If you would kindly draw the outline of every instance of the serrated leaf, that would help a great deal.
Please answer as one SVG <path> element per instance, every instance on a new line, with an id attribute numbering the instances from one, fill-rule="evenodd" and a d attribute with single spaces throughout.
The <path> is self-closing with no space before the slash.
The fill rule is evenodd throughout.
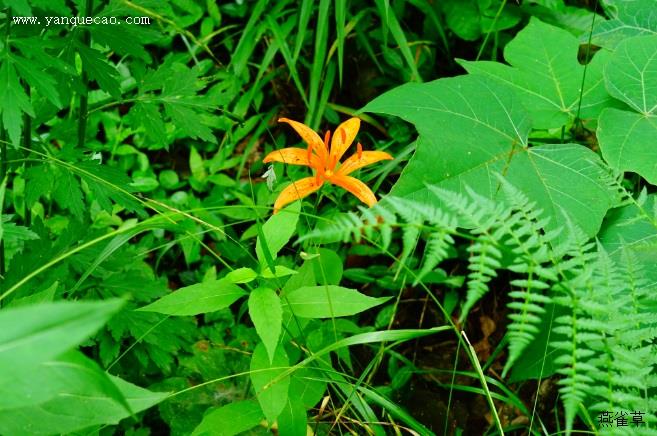
<path id="1" fill-rule="evenodd" d="M 53 77 L 42 70 L 34 68 L 34 63 L 15 54 L 11 56 L 22 78 L 26 80 L 28 84 L 32 86 L 58 108 L 62 109 L 59 93 L 56 88 L 57 82 Z"/>
<path id="2" fill-rule="evenodd" d="M 654 147 L 657 136 L 657 60 L 654 55 L 657 50 L 657 35 L 633 38 L 623 41 L 616 49 L 605 71 L 605 82 L 610 94 L 627 104 L 637 112 L 624 111 L 610 108 L 601 113 L 597 133 L 603 157 L 611 167 L 619 171 L 631 171 L 639 174 L 652 184 L 657 184 L 657 152 Z"/>
<path id="3" fill-rule="evenodd" d="M 192 431 L 192 436 L 203 436 L 207 435 L 216 436 L 232 436 L 240 434 L 258 425 L 264 417 L 264 415 L 257 401 L 247 400 L 245 401 L 239 401 L 230 403 L 224 406 L 209 410 L 204 416 L 202 422 Z"/>
<path id="4" fill-rule="evenodd" d="M 52 193 L 53 198 L 61 207 L 69 210 L 74 215 L 79 218 L 81 218 L 85 211 L 81 188 L 77 179 L 67 170 L 56 168 L 56 178 L 55 187 Z"/>
<path id="5" fill-rule="evenodd" d="M 134 126 L 143 125 L 149 138 L 157 143 L 151 148 L 164 148 L 174 138 L 166 136 L 165 125 L 162 118 L 169 118 L 172 124 L 176 126 L 175 134 L 179 137 L 186 137 L 199 138 L 209 142 L 216 143 L 216 139 L 207 120 L 218 106 L 226 105 L 230 98 L 223 102 L 224 94 L 206 90 L 201 96 L 200 91 L 208 84 L 198 77 L 201 69 L 191 69 L 179 62 L 172 56 L 168 56 L 157 70 L 148 72 L 139 84 L 139 91 L 137 102 L 130 112 L 130 121 Z"/>
<path id="6" fill-rule="evenodd" d="M 287 354 L 281 345 L 277 348 L 272 361 L 270 361 L 264 344 L 260 343 L 256 347 L 251 358 L 250 369 L 251 370 L 250 377 L 259 404 L 269 424 L 273 424 L 285 406 L 287 401 L 290 382 L 290 376 L 278 377 L 285 372 L 289 366 L 289 362 Z"/>
<path id="7" fill-rule="evenodd" d="M 108 212 L 111 212 L 112 208 L 111 200 L 124 207 L 132 211 L 140 211 L 143 209 L 139 201 L 132 197 L 130 193 L 135 190 L 130 179 L 124 172 L 117 168 L 91 161 L 76 163 L 80 176 L 87 184 L 101 207 Z"/>
<path id="8" fill-rule="evenodd" d="M 194 102 L 190 101 L 183 101 L 175 102 L 169 101 L 164 102 L 164 107 L 165 111 L 175 125 L 187 136 L 197 139 L 201 139 L 205 141 L 216 143 L 216 139 L 212 132 L 205 124 L 200 116 L 195 110 L 191 109 L 191 106 L 195 106 Z"/>
<path id="9" fill-rule="evenodd" d="M 330 285 L 326 286 L 304 286 L 285 293 L 282 299 L 283 309 L 289 309 L 296 316 L 303 318 L 328 318 L 354 315 L 384 303 L 390 299 L 390 297 L 373 298 L 360 293 L 354 289 L 350 289 L 338 286 Z"/>
<path id="10" fill-rule="evenodd" d="M 433 185 L 457 192 L 465 192 L 466 185 L 485 197 L 494 199 L 501 195 L 499 183 L 494 174 L 499 173 L 528 196 L 543 212 L 543 217 L 549 218 L 548 229 L 553 230 L 566 225 L 565 213 L 590 236 L 596 234 L 604 216 L 614 200 L 615 194 L 608 186 L 608 178 L 596 154 L 577 144 L 529 146 L 530 118 L 513 91 L 500 83 L 474 75 L 439 80 L 424 84 L 407 84 L 388 92 L 369 103 L 363 110 L 398 116 L 416 125 L 419 135 L 416 152 L 390 194 L 436 205 L 427 187 Z"/>
<path id="11" fill-rule="evenodd" d="M 259 287 L 251 292 L 248 302 L 249 314 L 257 332 L 265 346 L 271 362 L 273 362 L 275 352 L 281 332 L 282 320 L 282 309 L 280 299 L 275 291 L 269 288 L 263 287 Z"/>
<path id="12" fill-rule="evenodd" d="M 158 147 L 153 148 L 158 148 L 167 144 L 167 137 L 164 123 L 162 119 L 162 115 L 157 104 L 152 102 L 137 101 L 129 111 L 129 115 L 134 122 L 134 124 L 142 124 L 148 138 L 155 142 Z"/>
<path id="13" fill-rule="evenodd" d="M 25 197 L 26 207 L 31 208 L 38 199 L 50 192 L 54 183 L 54 175 L 53 175 L 49 164 L 43 164 L 39 165 L 32 165 L 25 169 L 24 177 L 26 180 Z"/>
<path id="14" fill-rule="evenodd" d="M 118 78 L 118 73 L 115 67 L 109 64 L 102 54 L 97 50 L 87 47 L 76 41 L 76 49 L 79 54 L 83 64 L 84 69 L 88 73 L 89 77 L 95 80 L 101 88 L 116 98 L 120 98 L 121 93 Z"/>
<path id="15" fill-rule="evenodd" d="M 7 130 L 11 142 L 16 145 L 19 143 L 21 135 L 22 119 L 22 113 L 25 112 L 31 117 L 35 117 L 34 112 L 29 100 L 20 83 L 13 64 L 6 56 L 0 63 L 0 111 L 2 114 L 2 127 Z"/>
<path id="16" fill-rule="evenodd" d="M 504 48 L 504 58 L 511 66 L 491 61 L 459 62 L 469 73 L 479 74 L 496 79 L 516 90 L 524 106 L 528 109 L 534 128 L 539 129 L 559 128 L 574 121 L 580 109 L 580 93 L 582 99 L 580 118 L 596 118 L 603 108 L 610 105 L 612 101 L 604 88 L 603 75 L 603 68 L 610 54 L 603 50 L 598 52 L 587 66 L 578 63 L 579 40 L 565 30 L 546 24 L 533 17 L 530 23 Z M 584 74 L 585 78 L 583 93 L 581 90 Z"/>
<path id="17" fill-rule="evenodd" d="M 171 293 L 148 305 L 136 310 L 151 312 L 156 312 L 171 315 L 182 316 L 213 312 L 225 308 L 229 306 L 238 299 L 246 294 L 241 288 L 226 279 L 221 279 L 201 283 L 181 288 Z"/>
<path id="18" fill-rule="evenodd" d="M 15 15 L 26 16 L 32 16 L 32 10 L 27 0 L 13 0 L 11 1 L 7 0 L 3 0 L 3 2 L 7 8 L 11 8 Z"/>
<path id="19" fill-rule="evenodd" d="M 120 32 L 116 31 L 118 25 L 104 24 L 96 24 L 87 28 L 91 32 L 94 43 L 108 46 L 114 51 L 122 55 L 131 55 L 146 60 L 151 59 L 148 53 L 144 48 L 144 39 L 139 27 L 146 27 L 148 26 L 123 25 Z M 100 19 L 107 13 L 106 9 L 97 15 Z"/>

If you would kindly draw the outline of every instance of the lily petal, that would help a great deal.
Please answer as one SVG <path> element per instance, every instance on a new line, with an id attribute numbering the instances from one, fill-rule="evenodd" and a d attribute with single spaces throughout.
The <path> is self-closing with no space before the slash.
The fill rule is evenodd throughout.
<path id="1" fill-rule="evenodd" d="M 328 152 L 321 137 L 313 130 L 304 124 L 296 121 L 285 118 L 279 118 L 278 122 L 288 123 L 301 137 L 319 156 L 324 161 L 326 161 L 328 157 Z"/>
<path id="2" fill-rule="evenodd" d="M 367 185 L 361 181 L 353 177 L 347 176 L 340 174 L 333 174 L 328 180 L 332 183 L 343 188 L 353 194 L 361 201 L 370 207 L 377 203 L 377 200 L 374 194 Z"/>
<path id="3" fill-rule="evenodd" d="M 394 158 L 391 155 L 385 152 L 379 151 L 363 151 L 360 156 L 357 154 L 352 155 L 344 161 L 336 172 L 336 174 L 347 175 L 363 167 L 382 160 L 390 160 Z"/>
<path id="4" fill-rule="evenodd" d="M 341 158 L 349 147 L 353 142 L 360 128 L 360 118 L 353 117 L 339 125 L 335 131 L 332 138 L 330 150 L 330 169 L 334 168 L 336 164 Z"/>
<path id="5" fill-rule="evenodd" d="M 323 183 L 317 183 L 316 177 L 307 177 L 296 181 L 287 186 L 279 195 L 276 200 L 274 206 L 274 214 L 278 212 L 281 208 L 290 203 L 299 199 L 301 199 L 316 191 L 321 187 Z"/>
<path id="6" fill-rule="evenodd" d="M 263 159 L 263 163 L 275 162 L 279 162 L 287 164 L 296 165 L 308 166 L 317 170 L 322 166 L 320 158 L 316 155 L 308 152 L 308 150 L 295 147 L 290 147 L 272 151 Z"/>

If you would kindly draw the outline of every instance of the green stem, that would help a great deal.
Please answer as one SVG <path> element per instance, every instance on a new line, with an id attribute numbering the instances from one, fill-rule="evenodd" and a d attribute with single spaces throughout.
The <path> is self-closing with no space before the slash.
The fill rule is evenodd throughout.
<path id="1" fill-rule="evenodd" d="M 7 174 L 7 134 L 0 120 L 0 180 L 5 181 Z M 0 276 L 3 280 L 6 272 L 5 249 L 4 239 L 0 237 Z M 6 12 L 6 21 L 5 50 L 9 51 L 9 46 L 8 42 L 10 34 L 12 17 L 11 9 L 8 8 Z M 4 208 L 4 200 L 0 204 L 0 222 L 2 218 L 2 211 Z"/>
<path id="2" fill-rule="evenodd" d="M 26 112 L 23 117 L 23 122 L 24 126 L 23 133 L 23 147 L 25 148 L 26 156 L 25 168 L 27 169 L 30 165 L 29 161 L 31 150 L 31 133 L 32 127 L 31 118 Z M 31 224 L 31 210 L 26 207 L 24 220 L 25 224 L 28 228 Z M 25 84 L 24 89 L 29 100 L 31 97 L 31 90 L 29 85 Z M 4 158 L 2 162 L 7 162 Z"/>
<path id="3" fill-rule="evenodd" d="M 0 180 L 3 181 L 6 179 L 7 171 L 7 138 L 6 131 L 0 123 L 0 152 L 1 156 L 0 163 Z M 6 272 L 5 257 L 5 249 L 4 238 L 0 238 L 0 276 L 3 280 Z M 4 203 L 3 199 L 0 203 L 0 221 L 2 218 L 2 213 L 1 213 L 4 208 Z"/>
<path id="4" fill-rule="evenodd" d="M 80 96 L 78 126 L 78 147 L 82 147 L 85 143 L 86 129 L 88 113 L 88 77 L 83 64 L 82 68 L 81 79 L 84 89 L 83 93 Z M 90 46 L 91 42 L 91 36 L 88 30 L 83 30 L 82 43 L 86 46 Z M 86 0 L 85 9 L 85 16 L 91 16 L 93 4 L 93 0 Z"/>

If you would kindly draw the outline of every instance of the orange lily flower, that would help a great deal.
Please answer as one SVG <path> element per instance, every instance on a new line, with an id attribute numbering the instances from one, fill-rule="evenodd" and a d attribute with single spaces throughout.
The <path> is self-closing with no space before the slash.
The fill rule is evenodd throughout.
<path id="1" fill-rule="evenodd" d="M 393 159 L 390 154 L 380 151 L 363 151 L 361 143 L 357 143 L 357 152 L 341 163 L 340 160 L 355 138 L 360 126 L 360 119 L 354 117 L 344 122 L 338 126 L 329 146 L 331 132 L 327 131 L 323 141 L 315 131 L 303 124 L 286 118 L 281 118 L 277 121 L 288 123 L 301 137 L 308 145 L 307 149 L 292 147 L 273 151 L 264 158 L 263 163 L 276 162 L 307 166 L 314 170 L 315 176 L 303 178 L 287 186 L 280 194 L 274 203 L 274 213 L 278 212 L 282 207 L 296 200 L 301 199 L 318 190 L 327 182 L 339 186 L 348 191 L 370 207 L 378 202 L 375 195 L 363 182 L 348 175 L 354 171 L 367 165 L 383 160 Z"/>

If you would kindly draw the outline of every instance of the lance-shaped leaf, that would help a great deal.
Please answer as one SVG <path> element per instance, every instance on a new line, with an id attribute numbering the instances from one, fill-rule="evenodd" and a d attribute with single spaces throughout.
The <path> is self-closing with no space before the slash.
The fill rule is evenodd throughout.
<path id="1" fill-rule="evenodd" d="M 259 287 L 252 291 L 249 297 L 248 305 L 249 309 L 249 314 L 258 334 L 262 340 L 267 350 L 270 360 L 273 360 L 279 337 L 281 332 L 282 320 L 282 309 L 280 300 L 274 289 L 263 287 Z"/>
<path id="2" fill-rule="evenodd" d="M 148 391 L 102 371 L 97 364 L 79 352 L 69 352 L 55 360 L 42 363 L 31 374 L 19 368 L 14 382 L 3 385 L 1 390 L 6 398 L 0 401 L 0 434 L 67 434 L 94 426 L 114 424 L 136 412 L 146 409 L 163 400 L 169 394 Z"/>
<path id="3" fill-rule="evenodd" d="M 224 278 L 219 280 L 212 280 L 181 288 L 173 292 L 138 310 L 160 313 L 179 316 L 194 315 L 216 311 L 227 307 L 242 296 L 246 294 L 241 288 L 234 284 L 229 280 Z"/>
<path id="4" fill-rule="evenodd" d="M 501 195 L 499 183 L 494 174 L 499 173 L 523 192 L 543 210 L 544 216 L 550 219 L 548 227 L 554 229 L 565 226 L 564 212 L 589 235 L 595 235 L 614 197 L 606 181 L 606 173 L 595 154 L 583 146 L 571 144 L 558 144 L 530 147 L 528 141 L 531 123 L 527 112 L 512 89 L 498 82 L 475 75 L 438 80 L 424 84 L 407 84 L 392 90 L 369 103 L 363 110 L 396 115 L 414 124 L 420 135 L 415 154 L 392 190 L 392 195 L 404 197 L 431 204 L 436 202 L 426 185 L 433 185 L 462 193 L 467 185 L 483 196 L 493 199 Z"/>
<path id="5" fill-rule="evenodd" d="M 264 414 L 270 424 L 272 425 L 284 408 L 287 401 L 290 382 L 290 375 L 283 375 L 289 366 L 289 359 L 282 346 L 277 347 L 274 358 L 271 362 L 265 347 L 262 343 L 255 347 L 252 357 L 250 367 L 251 372 L 250 376 L 257 399 Z"/>
<path id="6" fill-rule="evenodd" d="M 374 298 L 360 293 L 355 290 L 333 285 L 326 286 L 304 286 L 286 293 L 283 299 L 283 308 L 289 308 L 295 316 L 303 318 L 325 318 L 347 316 L 353 315 L 364 311 L 388 301 L 389 297 Z"/>

